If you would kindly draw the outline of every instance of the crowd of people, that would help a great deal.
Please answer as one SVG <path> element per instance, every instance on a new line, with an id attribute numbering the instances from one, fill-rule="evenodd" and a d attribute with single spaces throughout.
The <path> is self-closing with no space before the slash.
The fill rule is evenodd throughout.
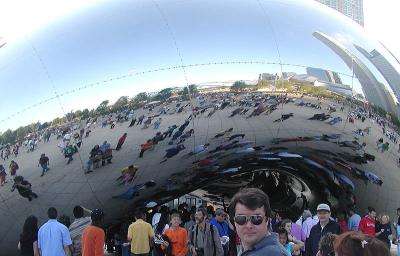
<path id="1" fill-rule="evenodd" d="M 271 252 L 281 255 L 326 255 L 326 245 L 330 244 L 344 255 L 350 255 L 345 246 L 361 239 L 363 250 L 369 250 L 372 245 L 378 248 L 381 244 L 378 240 L 382 240 L 385 245 L 389 247 L 395 236 L 390 233 L 391 227 L 388 215 L 383 214 L 377 218 L 370 212 L 357 223 L 353 208 L 347 213 L 336 213 L 333 219 L 329 204 L 320 204 L 316 209 L 317 216 L 313 219 L 311 213 L 305 212 L 301 220 L 296 222 L 286 219 L 281 220 L 266 209 L 266 205 L 248 205 L 243 201 L 238 201 L 239 209 L 224 209 L 218 209 L 214 212 L 204 208 L 194 209 L 190 212 L 188 219 L 183 210 L 173 211 L 166 210 L 161 213 L 160 221 L 166 222 L 162 229 L 150 221 L 143 210 L 135 214 L 135 224 L 127 229 L 127 234 L 114 243 L 122 254 L 125 243 L 131 243 L 130 252 L 136 255 L 150 253 L 164 255 L 264 255 L 264 247 L 272 246 Z M 116 115 L 115 121 L 112 114 L 106 117 L 101 125 L 106 129 L 114 129 L 117 122 L 130 121 L 129 127 L 142 125 L 142 129 L 147 129 L 153 125 L 155 136 L 149 138 L 140 147 L 139 158 L 143 158 L 145 153 L 154 150 L 159 143 L 167 139 L 170 147 L 165 150 L 165 154 L 160 163 L 164 163 L 185 149 L 184 141 L 194 135 L 194 130 L 189 128 L 190 121 L 203 115 L 208 108 L 208 118 L 219 110 L 227 107 L 240 106 L 233 110 L 230 117 L 251 113 L 247 118 L 263 114 L 269 115 L 276 109 L 278 104 L 289 101 L 286 97 L 273 97 L 269 99 L 272 103 L 252 97 L 250 99 L 237 101 L 231 99 L 212 104 L 208 107 L 194 109 L 191 115 L 180 124 L 171 125 L 163 129 L 164 123 L 160 115 L 166 115 L 169 110 L 163 107 L 161 112 L 146 117 L 143 113 L 137 119 L 133 111 Z M 25 144 L 29 152 L 37 150 L 39 141 L 48 142 L 52 133 L 61 140 L 59 146 L 69 165 L 73 160 L 73 155 L 78 152 L 83 142 L 84 132 L 87 138 L 96 123 L 97 119 L 88 121 L 85 129 L 79 126 L 66 129 L 49 129 L 28 139 Z M 122 150 L 129 133 L 123 133 L 114 149 L 108 141 L 92 147 L 85 171 L 89 173 L 101 166 L 112 163 L 112 152 Z M 232 134 L 233 127 L 217 133 L 211 140 L 228 139 L 208 152 L 209 143 L 196 145 L 188 156 L 204 152 L 212 154 L 235 147 L 242 147 L 252 142 L 243 140 L 246 134 Z M 9 167 L 11 179 L 14 183 L 11 191 L 17 190 L 20 195 L 31 201 L 39 196 L 32 191 L 32 184 L 17 173 L 19 168 L 15 160 L 11 160 Z M 89 241 L 104 236 L 98 229 L 105 214 L 100 211 L 91 211 L 93 226 L 85 237 Z M 99 250 L 100 244 L 103 248 L 105 242 L 85 246 L 82 237 L 82 244 L 75 245 L 72 238 L 72 248 L 65 236 L 64 252 L 88 251 Z M 117 180 L 120 185 L 133 183 L 138 167 L 131 165 L 125 169 Z M 323 121 L 330 119 L 327 123 L 333 125 L 343 120 L 339 117 L 330 116 L 337 108 L 333 105 L 329 105 L 328 113 L 317 114 L 309 119 Z M 41 177 L 49 171 L 50 160 L 46 154 L 41 154 L 38 164 L 42 170 Z M 349 118 L 365 120 L 368 113 L 360 108 L 350 114 Z M 8 146 L 1 155 L 8 158 L 12 148 L 16 158 L 19 146 Z M 0 176 L 1 186 L 7 183 L 5 166 L 0 165 Z M 383 152 L 389 149 L 389 142 L 384 143 L 382 138 L 376 146 Z M 293 113 L 281 114 L 275 122 L 282 122 L 293 117 Z M 49 209 L 50 229 L 58 214 Z M 384 133 L 392 141 L 398 141 L 395 132 Z M 38 251 L 46 251 L 46 245 L 39 243 L 40 238 L 38 234 Z M 186 106 L 177 104 L 175 112 L 181 113 Z M 261 196 L 261 192 L 253 192 L 248 195 L 244 192 L 244 196 Z M 262 206 L 265 212 L 252 212 Z M 76 219 L 82 218 L 80 214 L 76 214 L 74 209 L 74 215 Z M 385 127 L 385 121 L 380 120 L 379 124 Z M 283 247 L 286 254 L 279 254 Z M 313 107 L 321 109 L 320 103 Z M 263 235 L 262 240 L 257 240 L 259 235 Z M 296 228 L 301 230 L 296 236 Z M 73 233 L 70 228 L 69 232 L 71 237 Z M 347 231 L 353 231 L 353 233 L 342 233 Z M 43 253 L 40 255 L 57 255 Z M 146 234 L 149 240 L 145 240 Z"/>
<path id="2" fill-rule="evenodd" d="M 240 256 L 263 255 L 286 256 L 294 255 L 317 256 L 327 256 L 331 255 L 344 256 L 373 255 L 388 256 L 391 239 L 397 244 L 400 237 L 400 223 L 395 223 L 397 230 L 396 235 L 392 236 L 388 216 L 384 214 L 380 216 L 380 223 L 376 222 L 376 211 L 370 207 L 368 215 L 361 217 L 351 208 L 348 222 L 339 214 L 334 218 L 329 205 L 322 203 L 317 206 L 315 218 L 307 209 L 296 223 L 288 219 L 281 219 L 278 214 L 272 211 L 267 194 L 257 188 L 244 188 L 234 195 L 227 209 L 219 208 L 214 211 L 214 206 L 194 206 L 189 209 L 187 204 L 182 204 L 176 209 L 169 209 L 165 204 L 159 208 L 137 208 L 134 213 L 132 222 L 120 225 L 120 232 L 112 232 L 102 226 L 105 214 L 101 209 L 90 210 L 77 205 L 73 209 L 74 220 L 72 224 L 67 214 L 59 216 L 54 206 L 47 210 L 48 221 L 39 228 L 37 216 L 29 216 L 25 221 L 18 244 L 21 255 L 47 256 L 70 255 L 94 256 L 103 255 L 108 251 L 121 255 L 186 256 Z M 398 214 L 400 222 L 400 208 Z"/>

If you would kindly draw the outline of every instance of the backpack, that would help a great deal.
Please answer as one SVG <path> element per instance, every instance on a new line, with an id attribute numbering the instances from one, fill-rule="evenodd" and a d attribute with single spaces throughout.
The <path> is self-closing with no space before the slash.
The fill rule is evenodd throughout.
<path id="1" fill-rule="evenodd" d="M 216 249 L 214 235 L 214 225 L 210 224 L 209 223 L 210 227 L 210 231 L 212 239 L 213 249 L 213 256 L 216 256 Z M 195 232 L 194 227 L 193 225 L 191 232 L 192 232 L 192 238 L 194 238 L 194 237 L 193 233 Z M 196 231 L 198 231 L 198 228 L 196 228 Z M 194 244 L 192 240 L 191 242 L 193 244 Z"/>

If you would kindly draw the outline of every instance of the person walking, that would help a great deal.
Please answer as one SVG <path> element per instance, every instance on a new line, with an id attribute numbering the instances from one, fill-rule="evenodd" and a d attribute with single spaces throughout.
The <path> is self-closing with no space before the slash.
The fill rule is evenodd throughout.
<path id="1" fill-rule="evenodd" d="M 116 149 L 117 151 L 120 150 L 125 141 L 127 137 L 127 133 L 125 133 L 119 138 Z"/>
<path id="2" fill-rule="evenodd" d="M 195 217 L 196 223 L 193 227 L 189 234 L 189 245 L 190 251 L 193 256 L 223 256 L 224 253 L 217 229 L 214 225 L 209 224 L 207 220 L 207 210 L 204 208 L 199 208 L 196 210 Z"/>
<path id="3" fill-rule="evenodd" d="M 145 213 L 138 209 L 135 213 L 135 222 L 131 224 L 128 228 L 127 240 L 131 243 L 131 252 L 133 256 L 148 256 L 150 251 L 150 245 L 153 244 L 154 236 L 154 232 L 151 225 L 145 221 L 146 217 Z"/>
<path id="4" fill-rule="evenodd" d="M 38 166 L 39 168 L 39 164 L 42 168 L 42 172 L 41 177 L 44 176 L 45 172 L 46 172 L 50 169 L 48 167 L 49 163 L 49 159 L 45 154 L 41 154 L 41 156 L 39 160 Z"/>
<path id="5" fill-rule="evenodd" d="M 104 230 L 100 227 L 104 218 L 104 212 L 100 209 L 94 209 L 91 213 L 91 225 L 85 228 L 82 235 L 82 256 L 104 256 L 104 252 L 105 234 Z"/>
<path id="6" fill-rule="evenodd" d="M 150 149 L 151 147 L 152 149 L 153 143 L 153 142 L 150 138 L 146 143 L 141 145 L 141 150 L 139 156 L 139 158 L 142 158 L 145 151 Z"/>
<path id="7" fill-rule="evenodd" d="M 171 244 L 166 243 L 165 245 L 168 246 L 172 246 L 172 251 L 171 255 L 174 256 L 186 256 L 188 251 L 188 235 L 186 230 L 182 227 L 180 227 L 181 223 L 182 223 L 180 214 L 176 213 L 171 214 L 171 227 L 164 232 L 164 233 L 169 239 L 171 243 Z"/>
<path id="8" fill-rule="evenodd" d="M 4 186 L 5 183 L 7 183 L 6 178 L 7 174 L 5 169 L 3 165 L 1 163 L 0 166 L 0 185 L 3 186 Z"/>
<path id="9" fill-rule="evenodd" d="M 25 221 L 23 226 L 23 230 L 21 234 L 20 233 L 20 238 L 18 244 L 18 248 L 20 251 L 22 256 L 39 256 L 39 252 L 37 243 L 38 237 L 38 221 L 37 217 L 33 216 L 29 216 Z"/>
<path id="10" fill-rule="evenodd" d="M 30 183 L 21 176 L 16 176 L 14 179 L 14 183 L 12 187 L 11 192 L 12 192 L 16 189 L 17 189 L 19 194 L 23 197 L 28 198 L 29 201 L 32 201 L 32 198 L 37 198 L 38 196 L 37 194 L 32 191 L 31 187 L 31 183 Z"/>
<path id="11" fill-rule="evenodd" d="M 11 160 L 9 167 L 10 173 L 10 177 L 11 175 L 10 179 L 12 180 L 16 177 L 16 173 L 19 168 L 18 164 L 13 160 Z"/>
<path id="12" fill-rule="evenodd" d="M 315 256 L 318 252 L 318 247 L 321 237 L 328 233 L 339 235 L 343 232 L 340 225 L 330 219 L 331 215 L 331 211 L 329 205 L 325 204 L 319 204 L 317 207 L 317 214 L 319 221 L 316 225 L 311 228 L 310 235 L 306 241 L 305 254 L 307 256 Z"/>
<path id="13" fill-rule="evenodd" d="M 286 256 L 288 255 L 284 247 L 279 243 L 277 234 L 269 231 L 270 220 L 272 213 L 268 196 L 261 190 L 257 188 L 247 188 L 240 191 L 234 195 L 229 206 L 229 210 L 230 214 L 233 218 L 235 225 L 237 234 L 241 241 L 238 255 L 242 256 L 253 255 L 263 255 Z"/>
<path id="14" fill-rule="evenodd" d="M 60 256 L 69 255 L 70 251 L 70 246 L 72 243 L 70 235 L 67 227 L 56 220 L 58 215 L 57 211 L 54 207 L 50 207 L 47 212 L 49 220 L 44 224 L 40 228 L 38 232 L 38 245 L 39 251 L 41 256 Z"/>
<path id="15" fill-rule="evenodd" d="M 71 225 L 70 224 L 69 231 L 71 236 L 72 242 L 72 256 L 80 256 L 81 254 L 81 248 L 82 234 L 86 227 L 87 227 L 92 223 L 90 215 L 89 217 L 84 217 L 85 212 L 91 215 L 92 211 L 78 205 L 74 207 L 73 212 L 75 219 Z"/>

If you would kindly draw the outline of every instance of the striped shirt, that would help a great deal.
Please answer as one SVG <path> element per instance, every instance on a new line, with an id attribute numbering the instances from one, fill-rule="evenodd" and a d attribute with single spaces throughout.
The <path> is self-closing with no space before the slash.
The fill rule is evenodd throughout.
<path id="1" fill-rule="evenodd" d="M 81 218 L 75 219 L 75 221 L 70 225 L 69 229 L 71 237 L 73 244 L 73 251 L 72 255 L 75 256 L 80 256 L 81 254 L 81 238 L 82 234 L 86 227 L 90 225 L 91 223 L 91 218 L 89 217 L 83 217 Z"/>

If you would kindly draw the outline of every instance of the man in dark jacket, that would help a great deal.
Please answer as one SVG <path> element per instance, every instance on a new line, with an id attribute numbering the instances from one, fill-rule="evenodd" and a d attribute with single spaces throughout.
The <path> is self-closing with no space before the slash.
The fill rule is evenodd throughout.
<path id="1" fill-rule="evenodd" d="M 340 225 L 334 221 L 330 220 L 331 215 L 330 208 L 327 204 L 319 204 L 317 208 L 317 214 L 319 221 L 317 224 L 312 227 L 309 238 L 306 241 L 306 249 L 305 247 L 306 256 L 315 256 L 318 252 L 318 245 L 321 237 L 328 233 L 330 233 L 338 235 L 342 233 L 342 230 Z"/>

